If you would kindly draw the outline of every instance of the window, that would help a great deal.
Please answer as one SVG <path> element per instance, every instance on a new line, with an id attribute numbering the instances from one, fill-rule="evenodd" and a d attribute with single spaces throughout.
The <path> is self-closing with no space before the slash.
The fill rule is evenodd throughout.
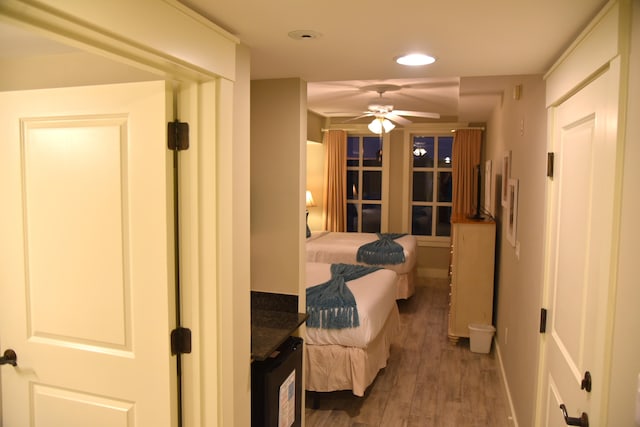
<path id="1" fill-rule="evenodd" d="M 411 210 L 411 234 L 421 236 L 446 237 L 450 236 L 450 220 L 452 208 L 452 156 L 453 136 L 432 136 L 412 135 L 412 174 L 411 183 L 412 187 Z"/>
<path id="2" fill-rule="evenodd" d="M 347 141 L 347 232 L 380 232 L 381 227 L 382 207 L 382 138 L 369 136 L 348 136 Z"/>

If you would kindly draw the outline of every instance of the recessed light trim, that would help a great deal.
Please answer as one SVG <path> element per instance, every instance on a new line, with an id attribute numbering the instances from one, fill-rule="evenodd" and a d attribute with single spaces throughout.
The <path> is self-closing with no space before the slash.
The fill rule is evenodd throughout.
<path id="1" fill-rule="evenodd" d="M 416 53 L 412 53 L 396 58 L 396 62 L 399 64 L 409 66 L 419 66 L 433 64 L 436 60 L 436 58 L 425 54 Z"/>
<path id="2" fill-rule="evenodd" d="M 322 36 L 322 34 L 316 31 L 312 30 L 296 30 L 288 33 L 288 36 L 293 39 L 298 40 L 307 40 L 314 39 L 318 38 Z"/>

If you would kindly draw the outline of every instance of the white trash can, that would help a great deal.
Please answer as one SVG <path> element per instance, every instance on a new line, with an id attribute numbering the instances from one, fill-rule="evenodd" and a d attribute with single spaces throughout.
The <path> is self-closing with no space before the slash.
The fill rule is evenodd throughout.
<path id="1" fill-rule="evenodd" d="M 491 325 L 481 324 L 470 324 L 468 325 L 470 336 L 470 348 L 471 352 L 480 353 L 489 353 L 491 348 L 492 339 L 495 332 L 495 327 Z"/>

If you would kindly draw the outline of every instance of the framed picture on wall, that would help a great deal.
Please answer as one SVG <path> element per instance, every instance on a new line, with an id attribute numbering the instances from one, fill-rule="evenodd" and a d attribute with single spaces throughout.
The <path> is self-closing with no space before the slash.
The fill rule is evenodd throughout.
<path id="1" fill-rule="evenodd" d="M 485 181 L 484 188 L 485 192 L 484 197 L 484 210 L 493 216 L 494 215 L 492 203 L 493 196 L 492 177 L 492 161 L 488 159 L 485 163 Z"/>
<path id="2" fill-rule="evenodd" d="M 518 210 L 518 180 L 510 178 L 507 182 L 506 189 L 507 187 L 507 197 L 508 201 L 506 211 L 506 238 L 512 246 L 516 245 L 517 216 Z"/>
<path id="3" fill-rule="evenodd" d="M 505 151 L 503 155 L 502 168 L 502 177 L 501 198 L 501 202 L 502 206 L 507 207 L 508 203 L 508 182 L 510 178 L 511 166 L 511 151 Z"/>

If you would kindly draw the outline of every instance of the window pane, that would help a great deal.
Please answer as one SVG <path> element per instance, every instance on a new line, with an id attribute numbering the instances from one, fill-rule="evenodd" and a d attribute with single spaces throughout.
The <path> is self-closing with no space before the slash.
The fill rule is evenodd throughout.
<path id="1" fill-rule="evenodd" d="M 382 171 L 363 171 L 363 187 L 362 200 L 381 200 L 382 176 Z"/>
<path id="2" fill-rule="evenodd" d="M 358 200 L 358 171 L 347 170 L 347 200 Z"/>
<path id="3" fill-rule="evenodd" d="M 382 141 L 381 137 L 363 137 L 363 166 L 382 166 Z"/>
<path id="4" fill-rule="evenodd" d="M 347 232 L 358 232 L 358 218 L 357 205 L 352 203 L 347 203 Z"/>
<path id="5" fill-rule="evenodd" d="M 452 158 L 453 136 L 448 136 L 446 137 L 438 137 L 438 168 L 452 168 Z"/>
<path id="6" fill-rule="evenodd" d="M 433 167 L 434 163 L 434 144 L 435 138 L 433 137 L 415 136 L 413 139 L 413 167 Z"/>
<path id="7" fill-rule="evenodd" d="M 413 172 L 413 201 L 418 201 L 433 202 L 433 172 Z"/>
<path id="8" fill-rule="evenodd" d="M 412 235 L 432 235 L 432 206 L 412 206 Z"/>
<path id="9" fill-rule="evenodd" d="M 441 206 L 437 208 L 436 227 L 436 236 L 450 236 L 451 232 L 451 228 L 450 221 L 452 208 L 449 206 Z"/>
<path id="10" fill-rule="evenodd" d="M 452 202 L 452 172 L 438 172 L 438 202 Z"/>
<path id="11" fill-rule="evenodd" d="M 351 136 L 347 138 L 347 166 L 359 166 L 359 152 L 360 138 Z"/>
<path id="12" fill-rule="evenodd" d="M 367 204 L 362 204 L 362 232 L 367 232 L 371 233 L 380 232 L 381 218 L 381 205 Z"/>

